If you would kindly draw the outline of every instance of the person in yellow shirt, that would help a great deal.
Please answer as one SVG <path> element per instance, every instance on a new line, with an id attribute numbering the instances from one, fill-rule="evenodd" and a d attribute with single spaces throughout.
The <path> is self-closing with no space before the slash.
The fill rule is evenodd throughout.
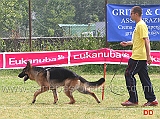
<path id="1" fill-rule="evenodd" d="M 121 103 L 122 106 L 134 106 L 138 105 L 138 96 L 136 88 L 136 80 L 134 76 L 136 74 L 138 74 L 144 91 L 145 97 L 145 99 L 148 101 L 142 106 L 157 106 L 158 104 L 158 102 L 154 93 L 154 92 L 150 78 L 148 74 L 147 63 L 150 65 L 152 62 L 150 54 L 150 43 L 148 33 L 148 29 L 146 24 L 142 19 L 142 8 L 139 6 L 135 6 L 131 9 L 131 13 L 130 15 L 132 20 L 136 22 L 136 26 L 134 31 L 133 33 L 132 40 L 126 42 L 124 41 L 119 44 L 124 47 L 130 45 L 132 45 L 132 55 L 128 62 L 128 66 L 126 69 L 125 74 L 126 84 L 129 94 L 130 98 L 126 101 Z"/>

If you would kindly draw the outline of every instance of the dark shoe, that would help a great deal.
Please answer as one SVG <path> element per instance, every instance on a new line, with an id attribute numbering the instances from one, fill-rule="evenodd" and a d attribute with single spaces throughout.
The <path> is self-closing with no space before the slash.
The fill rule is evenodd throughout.
<path id="1" fill-rule="evenodd" d="M 156 100 L 154 101 L 145 103 L 143 106 L 143 107 L 148 106 L 157 106 L 158 105 L 158 101 Z"/>
<path id="2" fill-rule="evenodd" d="M 120 104 L 123 106 L 137 106 L 138 104 L 138 102 L 136 102 L 134 103 L 127 100 L 128 101 L 126 101 Z"/>

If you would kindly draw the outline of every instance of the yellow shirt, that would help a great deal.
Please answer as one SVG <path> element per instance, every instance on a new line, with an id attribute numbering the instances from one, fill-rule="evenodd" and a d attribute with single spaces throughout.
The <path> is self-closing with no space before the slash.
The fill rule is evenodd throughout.
<path id="1" fill-rule="evenodd" d="M 135 29 L 133 33 L 133 40 L 132 38 L 133 45 L 132 50 L 132 54 L 131 58 L 135 60 L 147 60 L 146 50 L 145 45 L 145 40 L 142 38 L 148 38 L 148 29 L 146 23 L 142 20 L 140 21 L 136 24 L 136 25 Z"/>

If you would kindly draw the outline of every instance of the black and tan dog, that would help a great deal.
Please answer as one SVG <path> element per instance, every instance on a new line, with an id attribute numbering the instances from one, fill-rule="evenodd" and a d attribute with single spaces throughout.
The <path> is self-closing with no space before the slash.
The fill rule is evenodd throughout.
<path id="1" fill-rule="evenodd" d="M 99 99 L 97 97 L 94 93 L 89 90 L 91 88 L 96 88 L 102 85 L 105 81 L 105 80 L 106 79 L 102 78 L 97 81 L 93 82 L 89 82 L 82 77 L 71 71 L 67 69 L 60 67 L 52 67 L 48 69 L 40 67 L 32 66 L 28 60 L 26 67 L 23 70 L 18 76 L 18 77 L 23 78 L 24 76 L 24 81 L 29 80 L 27 79 L 34 80 L 42 87 L 34 93 L 34 97 L 32 102 L 33 104 L 36 100 L 36 97 L 40 94 L 50 89 L 51 90 L 53 91 L 54 98 L 54 102 L 55 104 L 58 100 L 57 91 L 56 91 L 58 87 L 63 86 L 64 86 L 64 91 L 66 95 L 70 98 L 70 100 L 69 104 L 71 104 L 75 103 L 75 99 L 73 97 L 72 92 L 76 90 L 84 94 L 88 94 L 94 97 L 98 104 L 99 103 L 100 103 Z"/>

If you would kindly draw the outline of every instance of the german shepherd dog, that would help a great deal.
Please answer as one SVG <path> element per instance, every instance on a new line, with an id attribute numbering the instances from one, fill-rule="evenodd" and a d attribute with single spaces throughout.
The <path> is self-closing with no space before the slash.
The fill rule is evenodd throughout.
<path id="1" fill-rule="evenodd" d="M 24 81 L 28 80 L 28 79 L 36 81 L 41 88 L 34 93 L 34 95 L 32 103 L 35 103 L 36 99 L 37 96 L 42 93 L 49 90 L 49 89 L 52 90 L 54 98 L 54 103 L 56 103 L 58 101 L 57 90 L 58 87 L 63 86 L 64 88 L 64 93 L 70 98 L 70 102 L 67 104 L 71 104 L 75 103 L 75 100 L 72 94 L 75 90 L 77 90 L 82 93 L 84 94 L 88 94 L 94 97 L 98 104 L 99 103 L 100 103 L 99 99 L 97 97 L 94 93 L 89 90 L 91 88 L 96 88 L 102 85 L 105 81 L 105 80 L 106 79 L 102 78 L 97 81 L 93 82 L 89 82 L 82 77 L 71 71 L 67 69 L 60 67 L 52 67 L 48 69 L 40 67 L 32 66 L 28 60 L 26 66 L 18 76 L 18 77 L 23 78 L 24 78 Z"/>

